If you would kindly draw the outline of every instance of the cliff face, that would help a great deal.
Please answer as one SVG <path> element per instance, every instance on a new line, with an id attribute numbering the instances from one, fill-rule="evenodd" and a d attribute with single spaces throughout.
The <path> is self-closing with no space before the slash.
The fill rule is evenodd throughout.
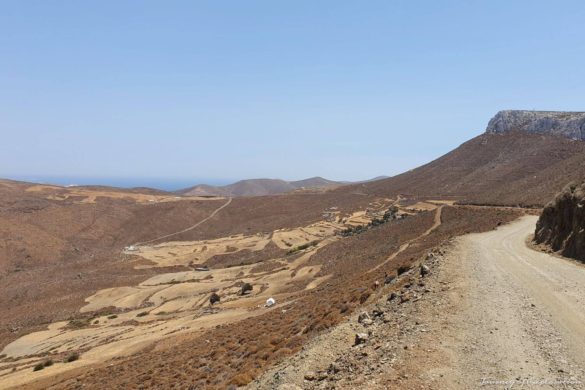
<path id="1" fill-rule="evenodd" d="M 552 202 L 547 205 L 538 221 L 535 234 L 535 242 L 548 245 L 555 251 L 559 251 L 562 255 L 580 260 L 585 262 L 585 182 L 578 184 L 574 183 L 570 184 L 560 193 L 556 197 Z"/>
<path id="2" fill-rule="evenodd" d="M 557 135 L 576 140 L 585 140 L 585 112 L 567 112 L 535 111 L 509 110 L 498 112 L 489 122 L 485 133 L 503 133 L 513 131 L 520 131 L 538 134 Z"/>

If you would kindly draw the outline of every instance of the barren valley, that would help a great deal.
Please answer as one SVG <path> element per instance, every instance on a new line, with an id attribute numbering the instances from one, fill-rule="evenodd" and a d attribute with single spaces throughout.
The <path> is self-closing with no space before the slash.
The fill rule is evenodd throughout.
<path id="1" fill-rule="evenodd" d="M 582 254 L 582 191 L 575 184 L 549 206 L 535 229 L 544 206 L 570 182 L 584 180 L 585 141 L 567 137 L 580 114 L 554 115 L 550 121 L 541 122 L 541 115 L 499 113 L 488 127 L 488 131 L 427 165 L 391 178 L 340 186 L 327 183 L 324 189 L 257 196 L 227 194 L 171 193 L 157 190 L 98 187 L 65 187 L 0 180 L 0 310 L 0 388 L 53 389 L 104 388 L 253 388 L 257 389 L 334 388 L 456 388 L 539 386 L 543 388 L 583 388 L 585 358 L 584 303 L 585 266 L 560 255 Z M 543 237 L 538 245 L 531 242 L 535 231 Z M 568 210 L 575 215 L 567 226 Z M 553 128 L 543 131 L 542 122 Z"/>

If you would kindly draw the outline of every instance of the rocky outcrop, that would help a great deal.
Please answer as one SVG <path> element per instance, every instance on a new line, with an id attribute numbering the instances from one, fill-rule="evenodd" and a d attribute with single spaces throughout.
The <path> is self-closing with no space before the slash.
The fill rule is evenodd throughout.
<path id="1" fill-rule="evenodd" d="M 557 135 L 576 140 L 585 140 L 585 112 L 564 112 L 542 111 L 505 110 L 497 113 L 489 122 L 485 133 L 503 133 L 513 131 L 520 131 L 538 134 Z"/>
<path id="2" fill-rule="evenodd" d="M 553 251 L 559 251 L 562 255 L 580 260 L 585 262 L 585 182 L 580 184 L 574 183 L 568 185 L 562 192 L 558 194 L 554 200 L 545 207 L 541 216 L 538 221 L 535 236 L 535 242 L 548 245 Z"/>

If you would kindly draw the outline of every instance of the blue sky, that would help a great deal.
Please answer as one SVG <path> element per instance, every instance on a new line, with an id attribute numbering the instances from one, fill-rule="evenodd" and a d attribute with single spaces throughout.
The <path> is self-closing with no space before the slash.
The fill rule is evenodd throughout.
<path id="1" fill-rule="evenodd" d="M 227 1 L 18 1 L 0 1 L 0 177 L 67 176 L 73 177 L 224 181 L 255 177 L 295 179 L 318 175 L 333 179 L 354 180 L 398 173 L 434 159 L 483 131 L 492 114 L 501 109 L 585 110 L 585 3 L 578 1 Z"/>

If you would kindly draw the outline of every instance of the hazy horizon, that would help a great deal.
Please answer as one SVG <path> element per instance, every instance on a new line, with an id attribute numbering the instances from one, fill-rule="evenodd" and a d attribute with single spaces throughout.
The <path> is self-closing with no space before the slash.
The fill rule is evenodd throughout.
<path id="1" fill-rule="evenodd" d="M 5 2 L 0 17 L 0 136 L 0 177 L 163 178 L 168 181 L 201 178 L 207 182 L 225 182 L 264 177 L 296 179 L 318 175 L 333 180 L 361 181 L 383 173 L 395 175 L 432 160 L 481 133 L 495 112 L 504 109 L 529 109 L 583 111 L 585 75 L 580 68 L 585 59 L 582 26 L 585 4 L 573 0 L 554 4 L 542 1 L 442 2 L 300 2 L 145 2 L 105 1 L 97 3 L 53 2 Z"/>
<path id="2" fill-rule="evenodd" d="M 252 179 L 277 179 L 289 181 L 296 181 L 310 178 L 312 177 L 292 178 L 269 177 L 271 178 L 256 177 L 232 179 L 196 178 L 163 178 L 141 177 L 94 177 L 72 176 L 32 175 L 11 175 L 1 176 L 0 174 L 0 179 L 5 179 L 35 183 L 67 186 L 102 185 L 123 188 L 129 188 L 144 187 L 169 191 L 174 191 L 202 184 L 217 186 L 222 186 L 238 182 L 238 181 Z M 366 181 L 381 176 L 386 176 L 381 174 L 356 181 Z M 349 180 L 339 179 L 333 179 L 325 177 L 325 179 L 343 182 L 349 182 Z"/>

